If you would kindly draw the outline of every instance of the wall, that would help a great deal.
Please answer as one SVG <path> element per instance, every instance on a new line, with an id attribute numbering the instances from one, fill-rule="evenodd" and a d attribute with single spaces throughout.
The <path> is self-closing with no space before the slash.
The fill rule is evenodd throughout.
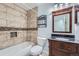
<path id="1" fill-rule="evenodd" d="M 7 27 L 20 28 L 26 28 L 27 26 L 26 22 L 27 18 L 26 13 L 28 13 L 24 10 L 20 8 L 14 4 L 0 4 L 0 8 L 1 6 L 0 11 L 0 27 Z M 10 30 L 12 31 L 0 31 L 0 39 L 1 37 L 0 42 L 0 48 L 4 48 L 8 46 L 14 45 L 15 44 L 20 43 L 26 40 L 26 36 L 24 35 L 26 35 L 26 31 L 23 31 L 19 30 L 21 31 L 15 30 L 16 31 Z M 10 32 L 17 32 L 17 35 L 19 36 L 11 38 L 10 36 Z"/>
<path id="2" fill-rule="evenodd" d="M 27 11 L 14 4 L 0 4 L 0 29 L 1 27 L 11 27 L 11 28 L 28 28 L 28 18 L 31 18 L 29 16 L 27 17 L 27 15 L 29 15 L 29 13 L 27 13 Z M 18 44 L 18 43 L 25 42 L 25 41 L 28 41 L 28 40 L 31 41 L 31 39 L 29 40 L 29 38 L 28 37 L 30 37 L 28 36 L 29 33 L 27 33 L 28 31 L 27 30 L 8 30 L 6 31 L 3 29 L 3 31 L 0 30 L 0 49 L 8 47 L 8 46 L 12 46 L 12 45 Z M 17 37 L 10 37 L 10 32 L 17 32 Z M 34 18 L 33 20 L 36 20 L 35 18 L 36 18 L 37 15 L 36 15 L 36 13 L 34 14 L 34 13 L 30 14 L 30 15 L 35 15 L 31 17 Z M 34 36 L 33 34 L 35 34 L 36 35 L 36 32 L 33 31 L 31 37 L 33 37 Z M 37 22 L 34 22 L 35 26 Z M 32 23 L 31 21 L 29 21 L 29 24 L 30 22 Z M 32 19 L 29 19 L 29 20 L 32 20 Z M 33 26 L 30 26 L 34 28 Z M 34 42 L 33 40 L 32 42 Z M 36 38 L 36 36 L 35 37 Z M 29 11 L 30 12 L 30 11 Z M 35 39 L 36 40 L 36 39 Z"/>
<path id="3" fill-rule="evenodd" d="M 36 6 L 35 8 L 32 9 L 27 11 L 27 28 L 31 28 L 33 30 L 28 30 L 27 32 L 28 38 L 29 40 L 36 43 L 37 41 L 37 14 L 38 10 Z"/>
<path id="4" fill-rule="evenodd" d="M 51 3 L 49 4 L 45 4 L 41 6 L 38 7 L 38 16 L 43 15 L 47 15 L 47 27 L 45 28 L 38 28 L 38 36 L 42 37 L 46 37 L 47 38 L 51 37 L 51 34 L 63 34 L 61 33 L 53 33 L 52 30 L 52 11 L 54 11 L 53 6 Z M 68 33 L 66 34 L 73 35 L 75 34 L 75 30 L 74 17 L 74 12 L 71 12 L 73 13 L 72 16 L 72 33 Z M 62 33 L 65 34 L 67 33 Z M 74 11 L 74 9 L 72 10 Z"/>

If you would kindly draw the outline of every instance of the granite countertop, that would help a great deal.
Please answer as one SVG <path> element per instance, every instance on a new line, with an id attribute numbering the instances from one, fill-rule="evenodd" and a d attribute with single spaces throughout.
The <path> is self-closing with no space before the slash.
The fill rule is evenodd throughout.
<path id="1" fill-rule="evenodd" d="M 56 38 L 58 39 L 54 38 L 50 38 L 47 40 L 53 40 L 66 42 L 74 43 L 79 44 L 79 41 L 75 40 L 75 38 Z"/>

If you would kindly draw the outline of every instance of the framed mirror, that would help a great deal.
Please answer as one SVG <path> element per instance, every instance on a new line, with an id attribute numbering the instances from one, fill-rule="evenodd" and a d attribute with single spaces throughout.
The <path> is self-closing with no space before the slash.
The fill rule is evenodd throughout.
<path id="1" fill-rule="evenodd" d="M 55 13 L 57 12 L 53 13 L 53 32 L 56 33 L 71 33 L 72 31 L 72 14 L 71 16 L 72 12 L 70 11 L 66 12 L 68 11 L 64 12 L 66 11 L 61 11 L 63 12 L 59 12 Z"/>

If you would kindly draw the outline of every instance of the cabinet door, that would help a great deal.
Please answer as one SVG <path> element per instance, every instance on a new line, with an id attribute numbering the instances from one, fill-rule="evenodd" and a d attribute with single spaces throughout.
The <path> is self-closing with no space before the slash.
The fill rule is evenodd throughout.
<path id="1" fill-rule="evenodd" d="M 52 55 L 55 56 L 68 56 L 69 54 L 58 50 L 54 48 L 52 50 Z"/>
<path id="2" fill-rule="evenodd" d="M 77 54 L 79 57 L 79 45 L 77 45 Z"/>
<path id="3" fill-rule="evenodd" d="M 52 41 L 52 47 L 61 49 L 62 47 L 62 42 L 58 41 Z"/>
<path id="4" fill-rule="evenodd" d="M 70 51 L 68 52 L 70 53 L 75 53 L 76 51 L 76 45 L 71 43 L 64 43 L 64 50 Z"/>
<path id="5" fill-rule="evenodd" d="M 49 42 L 49 56 L 52 56 L 52 44 L 51 46 L 52 41 L 50 39 Z"/>

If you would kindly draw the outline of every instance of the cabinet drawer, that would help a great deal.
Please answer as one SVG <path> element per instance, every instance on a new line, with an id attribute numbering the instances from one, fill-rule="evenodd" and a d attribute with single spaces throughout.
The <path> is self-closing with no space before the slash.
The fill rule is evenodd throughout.
<path id="1" fill-rule="evenodd" d="M 49 56 L 52 56 L 52 47 L 49 46 Z"/>
<path id="2" fill-rule="evenodd" d="M 76 45 L 71 43 L 63 43 L 64 45 L 64 50 L 66 50 L 70 52 L 71 53 L 72 52 L 76 52 Z"/>
<path id="3" fill-rule="evenodd" d="M 78 44 L 77 49 L 78 55 L 79 53 L 79 46 Z"/>
<path id="4" fill-rule="evenodd" d="M 52 47 L 57 48 L 62 48 L 62 42 L 58 41 L 52 41 Z"/>
<path id="5" fill-rule="evenodd" d="M 68 56 L 68 53 L 63 52 L 56 49 L 53 49 L 52 51 L 52 55 L 57 56 Z"/>

